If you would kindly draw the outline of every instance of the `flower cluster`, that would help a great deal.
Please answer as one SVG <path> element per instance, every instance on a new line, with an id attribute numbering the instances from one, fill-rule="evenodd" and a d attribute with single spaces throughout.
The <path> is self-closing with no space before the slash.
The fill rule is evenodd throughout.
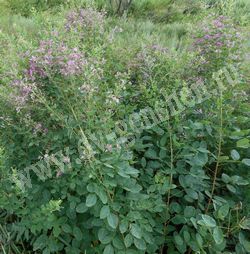
<path id="1" fill-rule="evenodd" d="M 154 44 L 148 48 L 152 50 L 155 52 L 163 53 L 163 54 L 168 52 L 168 49 L 167 48 L 162 46 L 158 44 Z"/>
<path id="2" fill-rule="evenodd" d="M 111 43 L 114 41 L 115 35 L 123 32 L 123 29 L 121 27 L 115 26 L 114 29 L 111 30 L 108 37 L 108 41 Z"/>
<path id="3" fill-rule="evenodd" d="M 131 67 L 147 66 L 150 70 L 157 62 L 158 57 L 162 55 L 162 56 L 166 56 L 168 52 L 168 50 L 167 48 L 162 46 L 163 45 L 156 44 L 152 44 L 154 45 L 149 45 L 142 48 L 142 50 L 138 52 L 135 58 L 129 65 Z"/>
<path id="4" fill-rule="evenodd" d="M 105 102 L 108 104 L 114 104 L 112 103 L 117 104 L 121 103 L 120 102 L 120 100 L 119 96 L 115 95 L 114 93 L 109 91 L 107 94 L 107 98 Z"/>
<path id="5" fill-rule="evenodd" d="M 17 112 L 21 112 L 20 111 L 31 97 L 32 97 L 32 94 L 36 87 L 36 84 L 34 83 L 27 82 L 27 80 L 23 79 L 25 80 L 16 80 L 10 85 L 13 87 L 13 91 L 10 95 L 10 100 L 13 104 L 15 107 Z"/>
<path id="6" fill-rule="evenodd" d="M 64 76 L 69 76 L 82 74 L 83 70 L 87 63 L 87 61 L 83 53 L 77 48 L 72 49 L 67 47 L 64 43 L 58 43 L 51 40 L 46 41 L 41 41 L 39 46 L 37 50 L 35 50 L 29 60 L 29 65 L 26 71 L 25 70 L 26 75 L 30 80 L 34 81 L 37 77 L 42 78 L 48 77 L 54 74 L 60 74 Z"/>
<path id="7" fill-rule="evenodd" d="M 43 124 L 39 122 L 40 123 L 36 123 L 33 129 L 33 133 L 36 134 L 40 133 L 45 134 L 49 133 L 48 132 L 48 129 L 47 128 L 43 126 Z"/>
<path id="8" fill-rule="evenodd" d="M 101 33 L 105 32 L 104 31 L 104 20 L 106 13 L 104 12 L 99 12 L 91 8 L 87 9 L 82 9 L 78 11 L 71 11 L 67 16 L 65 27 L 67 31 L 83 32 L 90 31 L 98 31 Z"/>
<path id="9" fill-rule="evenodd" d="M 84 83 L 83 85 L 78 88 L 78 90 L 79 90 L 81 94 L 86 95 L 92 94 L 92 93 L 96 91 L 96 87 L 93 86 L 89 84 Z"/>
<path id="10" fill-rule="evenodd" d="M 127 72 L 118 72 L 120 71 L 116 72 L 115 76 L 117 84 L 117 87 L 122 91 L 124 91 L 128 88 L 126 87 L 131 87 L 132 85 L 132 83 L 130 79 L 130 74 Z"/>
<path id="11" fill-rule="evenodd" d="M 164 55 L 167 51 L 168 50 L 159 45 L 151 45 L 149 46 L 143 47 L 142 50 L 137 53 L 135 57 L 129 64 L 128 68 L 133 72 L 137 72 L 141 77 L 144 83 L 149 81 L 151 76 L 152 76 L 153 70 L 159 60 L 159 56 L 164 53 Z"/>
<path id="12" fill-rule="evenodd" d="M 240 60 L 239 51 L 240 44 L 241 38 L 240 33 L 230 20 L 224 16 L 220 16 L 215 18 L 214 18 L 209 22 L 203 24 L 197 36 L 195 36 L 195 40 L 193 45 L 198 54 L 199 61 L 198 63 L 199 67 L 199 71 L 206 73 L 207 69 L 214 70 L 218 67 L 220 67 L 227 62 L 236 62 Z"/>

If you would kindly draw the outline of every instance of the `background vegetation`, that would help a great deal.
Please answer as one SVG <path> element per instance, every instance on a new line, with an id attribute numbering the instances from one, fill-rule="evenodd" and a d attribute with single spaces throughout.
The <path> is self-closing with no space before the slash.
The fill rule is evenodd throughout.
<path id="1" fill-rule="evenodd" d="M 0 253 L 85 253 L 123 254 L 184 253 L 231 253 L 241 254 L 250 253 L 250 209 L 249 168 L 250 164 L 249 87 L 249 58 L 250 0 L 141 0 L 129 1 L 81 0 L 46 0 L 0 0 L 0 197 Z M 113 138 L 105 140 L 104 151 L 92 143 L 96 153 L 94 158 L 88 158 L 79 147 L 79 141 L 86 132 L 94 133 L 99 141 L 102 137 L 99 133 L 107 134 L 114 130 L 116 122 L 128 118 L 130 114 L 146 107 L 160 107 L 166 96 L 176 91 L 182 91 L 181 100 L 189 109 L 152 128 L 137 133 L 133 146 L 116 146 Z M 238 79 L 232 84 L 228 84 L 226 79 L 221 80 L 226 88 L 220 95 L 200 102 L 190 94 L 190 86 L 196 81 L 209 91 L 219 88 L 213 80 L 215 72 L 233 65 L 238 73 Z M 43 162 L 47 173 L 50 164 L 51 176 L 42 178 L 31 172 L 31 188 L 22 189 L 18 180 L 19 173 L 25 168 L 38 162 Z M 129 138 L 135 134 L 131 126 L 120 131 L 122 136 Z M 61 165 L 56 164 L 53 155 L 60 161 Z"/>

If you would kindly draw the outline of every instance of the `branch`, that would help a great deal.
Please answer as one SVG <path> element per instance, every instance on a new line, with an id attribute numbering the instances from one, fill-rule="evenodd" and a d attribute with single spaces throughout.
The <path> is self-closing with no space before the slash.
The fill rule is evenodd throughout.
<path id="1" fill-rule="evenodd" d="M 122 0 L 120 0 L 119 3 L 116 13 L 117 14 L 121 13 L 120 12 L 120 11 Z"/>
<path id="2" fill-rule="evenodd" d="M 217 160 L 214 174 L 212 188 L 211 193 L 211 197 L 209 199 L 207 207 L 205 212 L 208 213 L 210 205 L 211 204 L 215 189 L 215 188 L 219 166 L 220 162 L 219 159 L 221 155 L 222 141 L 223 123 L 223 117 L 222 100 L 222 94 L 221 92 L 220 99 L 220 127 L 219 140 L 218 149 Z"/>

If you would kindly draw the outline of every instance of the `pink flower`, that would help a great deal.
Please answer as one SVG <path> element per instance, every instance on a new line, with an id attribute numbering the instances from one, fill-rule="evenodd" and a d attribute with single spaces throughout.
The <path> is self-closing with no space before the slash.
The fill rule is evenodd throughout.
<path id="1" fill-rule="evenodd" d="M 36 87 L 37 86 L 33 83 L 26 82 L 28 81 L 24 79 L 25 80 L 15 80 L 11 85 L 13 88 L 13 90 L 10 95 L 10 100 L 14 105 L 16 109 L 17 112 L 19 112 L 26 104 L 31 97 L 31 95 Z"/>
<path id="2" fill-rule="evenodd" d="M 63 175 L 63 172 L 59 170 L 60 171 L 57 171 L 56 177 L 58 178 Z"/>
<path id="3" fill-rule="evenodd" d="M 204 39 L 212 39 L 214 37 L 212 35 L 208 34 L 207 33 L 204 37 Z"/>
<path id="4" fill-rule="evenodd" d="M 221 22 L 219 20 L 215 20 L 214 23 L 214 25 L 218 28 L 224 28 L 225 25 Z"/>
<path id="5" fill-rule="evenodd" d="M 107 144 L 106 147 L 106 151 L 111 152 L 112 152 L 113 146 L 111 144 Z"/>
<path id="6" fill-rule="evenodd" d="M 87 9 L 82 9 L 79 11 L 71 11 L 67 16 L 67 21 L 65 25 L 65 29 L 68 31 L 74 30 L 72 31 L 78 32 L 82 31 L 83 32 L 87 32 L 88 30 L 97 31 L 103 33 L 104 27 L 104 18 L 106 14 L 105 12 L 99 12 L 91 8 Z"/>
<path id="7" fill-rule="evenodd" d="M 223 46 L 223 43 L 221 42 L 216 42 L 216 44 L 215 45 L 219 47 Z"/>
<path id="8" fill-rule="evenodd" d="M 52 74 L 60 73 L 64 76 L 68 76 L 77 75 L 81 74 L 87 62 L 83 53 L 82 53 L 76 48 L 71 49 L 67 47 L 64 43 L 58 43 L 51 40 L 46 41 L 41 41 L 38 49 L 34 51 L 33 55 L 30 58 L 29 62 L 29 66 L 25 72 L 28 79 L 33 81 L 39 78 L 44 78 L 49 76 Z"/>
<path id="9" fill-rule="evenodd" d="M 70 158 L 68 157 L 64 157 L 63 160 L 63 162 L 67 164 L 70 163 Z"/>

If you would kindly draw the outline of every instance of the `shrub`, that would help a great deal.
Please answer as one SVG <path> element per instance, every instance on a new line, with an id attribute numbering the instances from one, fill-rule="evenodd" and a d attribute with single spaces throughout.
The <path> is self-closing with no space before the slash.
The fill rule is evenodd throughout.
<path id="1" fill-rule="evenodd" d="M 211 17 L 208 23 L 204 24 L 203 25 L 195 39 L 194 46 L 195 50 L 197 50 L 197 57 L 195 65 L 200 76 L 207 76 L 214 72 L 218 71 L 223 66 L 230 64 L 237 65 L 241 62 L 242 58 L 242 54 L 240 49 L 240 45 L 242 45 L 242 39 L 238 28 L 234 26 L 231 20 L 224 16 L 217 17 Z"/>

